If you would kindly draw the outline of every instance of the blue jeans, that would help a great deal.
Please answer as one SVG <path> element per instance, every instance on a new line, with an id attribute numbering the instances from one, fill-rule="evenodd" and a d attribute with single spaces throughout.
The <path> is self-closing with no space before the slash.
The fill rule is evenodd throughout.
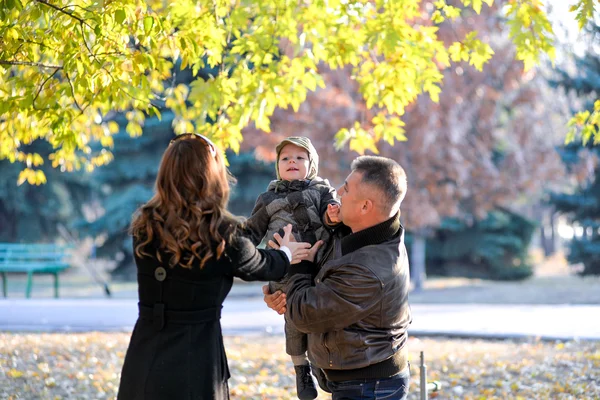
<path id="1" fill-rule="evenodd" d="M 332 400 L 407 400 L 410 373 L 408 367 L 406 370 L 390 378 L 378 379 L 365 379 L 335 382 L 329 381 L 328 386 L 332 392 Z"/>

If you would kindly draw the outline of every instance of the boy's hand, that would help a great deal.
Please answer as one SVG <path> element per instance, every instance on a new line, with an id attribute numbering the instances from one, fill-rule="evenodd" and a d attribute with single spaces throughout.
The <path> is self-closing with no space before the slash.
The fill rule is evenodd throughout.
<path id="1" fill-rule="evenodd" d="M 327 216 L 330 222 L 334 224 L 336 224 L 342 222 L 339 216 L 340 208 L 341 207 L 337 204 L 328 204 L 327 211 Z"/>

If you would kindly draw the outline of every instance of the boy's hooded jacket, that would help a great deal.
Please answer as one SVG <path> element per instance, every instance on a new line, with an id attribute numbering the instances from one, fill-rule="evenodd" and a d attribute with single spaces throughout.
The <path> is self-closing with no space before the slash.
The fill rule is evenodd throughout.
<path id="1" fill-rule="evenodd" d="M 251 216 L 246 223 L 246 233 L 253 243 L 257 245 L 272 239 L 275 233 L 283 234 L 283 227 L 292 223 L 294 237 L 299 241 L 308 242 L 312 244 L 319 240 L 329 241 L 330 235 L 329 229 L 323 222 L 323 216 L 327 209 L 327 204 L 337 204 L 335 189 L 330 185 L 328 181 L 317 176 L 319 159 L 316 150 L 308 138 L 300 137 L 288 137 L 276 146 L 277 161 L 281 151 L 285 145 L 292 144 L 307 150 L 309 157 L 309 166 L 307 179 L 290 181 L 280 179 L 279 168 L 276 169 L 278 179 L 270 182 L 266 192 L 259 195 Z M 322 246 L 316 258 L 319 259 L 327 246 Z"/>

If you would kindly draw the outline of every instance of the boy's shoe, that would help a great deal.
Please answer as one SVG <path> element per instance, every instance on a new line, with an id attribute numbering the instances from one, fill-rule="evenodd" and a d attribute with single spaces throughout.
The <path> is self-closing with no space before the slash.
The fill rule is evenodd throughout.
<path id="1" fill-rule="evenodd" d="M 296 379 L 297 397 L 301 400 L 311 400 L 316 399 L 318 394 L 314 380 L 311 373 L 311 369 L 310 365 L 300 365 L 294 367 L 296 375 Z"/>

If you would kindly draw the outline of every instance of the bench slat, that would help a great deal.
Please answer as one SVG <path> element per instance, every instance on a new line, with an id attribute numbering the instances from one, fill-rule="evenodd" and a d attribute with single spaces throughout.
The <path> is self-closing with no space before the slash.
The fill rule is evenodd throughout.
<path id="1" fill-rule="evenodd" d="M 0 273 L 2 273 L 4 295 L 6 298 L 6 273 L 24 273 L 28 274 L 28 279 L 26 291 L 26 298 L 30 297 L 32 282 L 32 274 L 39 273 L 51 273 L 55 275 L 55 297 L 58 297 L 58 273 L 63 270 L 67 269 L 71 266 L 67 261 L 70 256 L 66 253 L 74 247 L 69 245 L 45 244 L 30 244 L 0 243 Z"/>
<path id="2" fill-rule="evenodd" d="M 25 255 L 20 254 L 16 255 L 0 255 L 0 262 L 4 261 L 15 260 L 21 260 L 25 261 L 30 260 L 48 260 L 48 261 L 65 259 L 67 256 L 64 254 L 51 254 L 53 255 L 48 254 L 44 255 L 40 254 L 36 255 L 30 254 L 32 255 Z"/>
<path id="3" fill-rule="evenodd" d="M 69 264 L 65 263 L 60 264 L 60 263 L 51 264 L 45 263 L 31 263 L 29 264 L 12 264 L 0 265 L 0 271 L 12 272 L 19 271 L 25 271 L 25 272 L 43 269 L 64 269 L 69 267 Z"/>
<path id="4" fill-rule="evenodd" d="M 74 247 L 66 245 L 46 244 L 30 245 L 24 244 L 4 243 L 0 243 L 0 251 L 5 250 L 28 251 L 48 250 L 57 249 L 71 249 Z"/>

